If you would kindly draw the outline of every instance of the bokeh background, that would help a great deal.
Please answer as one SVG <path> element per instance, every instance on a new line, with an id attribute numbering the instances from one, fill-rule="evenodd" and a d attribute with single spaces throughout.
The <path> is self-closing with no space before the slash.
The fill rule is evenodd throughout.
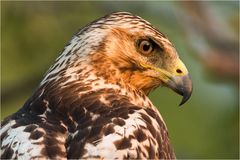
<path id="1" fill-rule="evenodd" d="M 238 84 L 239 70 L 239 1 L 224 2 L 220 1 L 212 2 L 162 2 L 158 1 L 126 2 L 40 2 L 6 2 L 1 2 L 1 119 L 18 110 L 34 91 L 43 77 L 43 75 L 62 49 L 76 31 L 83 26 L 99 17 L 114 11 L 127 11 L 140 16 L 149 21 L 158 28 L 162 32 L 167 35 L 174 44 L 181 58 L 187 66 L 193 79 L 194 89 L 191 99 L 182 107 L 178 107 L 181 97 L 166 88 L 157 88 L 150 96 L 151 100 L 159 109 L 168 126 L 172 144 L 179 159 L 192 158 L 239 158 L 239 88 Z"/>

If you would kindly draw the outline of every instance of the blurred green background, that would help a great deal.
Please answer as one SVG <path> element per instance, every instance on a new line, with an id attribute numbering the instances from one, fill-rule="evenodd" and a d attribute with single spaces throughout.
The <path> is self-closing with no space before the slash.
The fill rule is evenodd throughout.
<path id="1" fill-rule="evenodd" d="M 6 2 L 1 2 L 1 119 L 17 111 L 34 91 L 43 77 L 43 75 L 73 35 L 80 28 L 99 17 L 114 11 L 127 11 L 138 15 L 149 21 L 158 28 L 162 32 L 167 35 L 174 44 L 181 58 L 189 69 L 193 80 L 194 90 L 191 99 L 182 107 L 178 107 L 181 97 L 166 88 L 157 88 L 150 96 L 152 101 L 159 109 L 168 126 L 172 144 L 179 159 L 192 158 L 231 158 L 238 159 L 239 155 L 239 92 L 238 88 L 239 66 L 239 1 L 223 2 L 160 2 L 155 1 L 129 2 L 43 2 Z"/>

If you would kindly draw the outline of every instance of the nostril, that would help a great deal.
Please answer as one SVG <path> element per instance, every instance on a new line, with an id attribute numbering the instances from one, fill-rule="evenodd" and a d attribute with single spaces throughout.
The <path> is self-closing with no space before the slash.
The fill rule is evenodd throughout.
<path id="1" fill-rule="evenodd" d="M 181 73 L 183 72 L 179 69 L 177 69 L 176 72 L 180 74 Z"/>

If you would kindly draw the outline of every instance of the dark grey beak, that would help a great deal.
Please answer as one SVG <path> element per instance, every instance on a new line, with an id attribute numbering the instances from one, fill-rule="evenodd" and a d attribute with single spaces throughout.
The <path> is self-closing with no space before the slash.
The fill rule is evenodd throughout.
<path id="1" fill-rule="evenodd" d="M 180 106 L 184 104 L 191 96 L 192 92 L 192 81 L 190 75 L 188 74 L 189 75 L 181 76 L 176 76 L 172 77 L 166 85 L 166 86 L 170 88 L 177 93 L 183 96 L 181 103 L 178 105 Z"/>

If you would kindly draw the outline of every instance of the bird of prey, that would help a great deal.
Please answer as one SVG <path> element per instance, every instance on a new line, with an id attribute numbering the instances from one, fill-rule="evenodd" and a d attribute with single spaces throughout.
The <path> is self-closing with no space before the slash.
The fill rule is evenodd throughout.
<path id="1" fill-rule="evenodd" d="M 175 154 L 171 146 L 166 125 L 159 112 L 147 96 L 151 90 L 159 86 L 166 86 L 183 96 L 181 104 L 185 103 L 190 97 L 192 90 L 192 83 L 188 71 L 178 55 L 173 45 L 164 34 L 159 31 L 148 22 L 140 17 L 126 12 L 115 12 L 92 22 L 73 36 L 45 75 L 39 86 L 33 94 L 17 112 L 3 120 L 1 128 L 1 159 L 8 159 L 121 159 L 176 159 Z"/>

